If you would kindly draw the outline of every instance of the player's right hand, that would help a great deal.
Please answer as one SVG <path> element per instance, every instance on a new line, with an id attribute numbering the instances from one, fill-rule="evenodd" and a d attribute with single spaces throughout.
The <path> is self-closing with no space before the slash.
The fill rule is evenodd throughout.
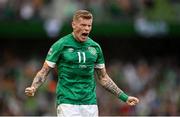
<path id="1" fill-rule="evenodd" d="M 33 87 L 27 87 L 25 90 L 25 94 L 28 96 L 34 96 L 35 94 L 36 89 Z"/>

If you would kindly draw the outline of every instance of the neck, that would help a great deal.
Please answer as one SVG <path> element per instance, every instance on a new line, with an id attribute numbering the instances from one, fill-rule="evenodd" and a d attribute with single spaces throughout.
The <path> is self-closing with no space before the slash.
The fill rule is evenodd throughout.
<path id="1" fill-rule="evenodd" d="M 73 31 L 72 34 L 75 40 L 79 42 L 80 42 L 75 35 Z"/>

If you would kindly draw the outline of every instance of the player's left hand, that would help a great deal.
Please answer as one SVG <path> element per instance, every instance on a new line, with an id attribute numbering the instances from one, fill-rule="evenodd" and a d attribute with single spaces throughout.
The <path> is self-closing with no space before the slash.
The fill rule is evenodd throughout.
<path id="1" fill-rule="evenodd" d="M 34 96 L 36 91 L 37 90 L 33 87 L 27 87 L 25 90 L 25 94 L 28 96 Z"/>
<path id="2" fill-rule="evenodd" d="M 127 101 L 126 102 L 128 105 L 133 106 L 137 104 L 138 102 L 139 104 L 139 99 L 135 97 L 129 96 Z"/>

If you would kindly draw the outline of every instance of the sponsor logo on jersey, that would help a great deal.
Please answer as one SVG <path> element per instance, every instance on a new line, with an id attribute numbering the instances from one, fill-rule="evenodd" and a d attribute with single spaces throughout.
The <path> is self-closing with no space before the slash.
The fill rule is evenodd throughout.
<path id="1" fill-rule="evenodd" d="M 74 48 L 68 48 L 68 52 L 73 52 L 74 50 Z"/>
<path id="2" fill-rule="evenodd" d="M 95 48 L 93 47 L 88 47 L 89 52 L 93 55 L 96 55 L 97 52 Z"/>
<path id="3" fill-rule="evenodd" d="M 79 65 L 80 68 L 87 68 L 87 66 L 85 65 Z"/>

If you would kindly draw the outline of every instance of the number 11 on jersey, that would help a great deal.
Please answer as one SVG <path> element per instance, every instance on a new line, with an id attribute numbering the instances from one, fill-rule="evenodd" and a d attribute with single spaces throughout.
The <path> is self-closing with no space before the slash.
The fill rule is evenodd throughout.
<path id="1" fill-rule="evenodd" d="M 80 64 L 82 62 L 85 63 L 86 61 L 86 59 L 85 52 L 77 52 L 78 56 L 78 60 Z"/>

